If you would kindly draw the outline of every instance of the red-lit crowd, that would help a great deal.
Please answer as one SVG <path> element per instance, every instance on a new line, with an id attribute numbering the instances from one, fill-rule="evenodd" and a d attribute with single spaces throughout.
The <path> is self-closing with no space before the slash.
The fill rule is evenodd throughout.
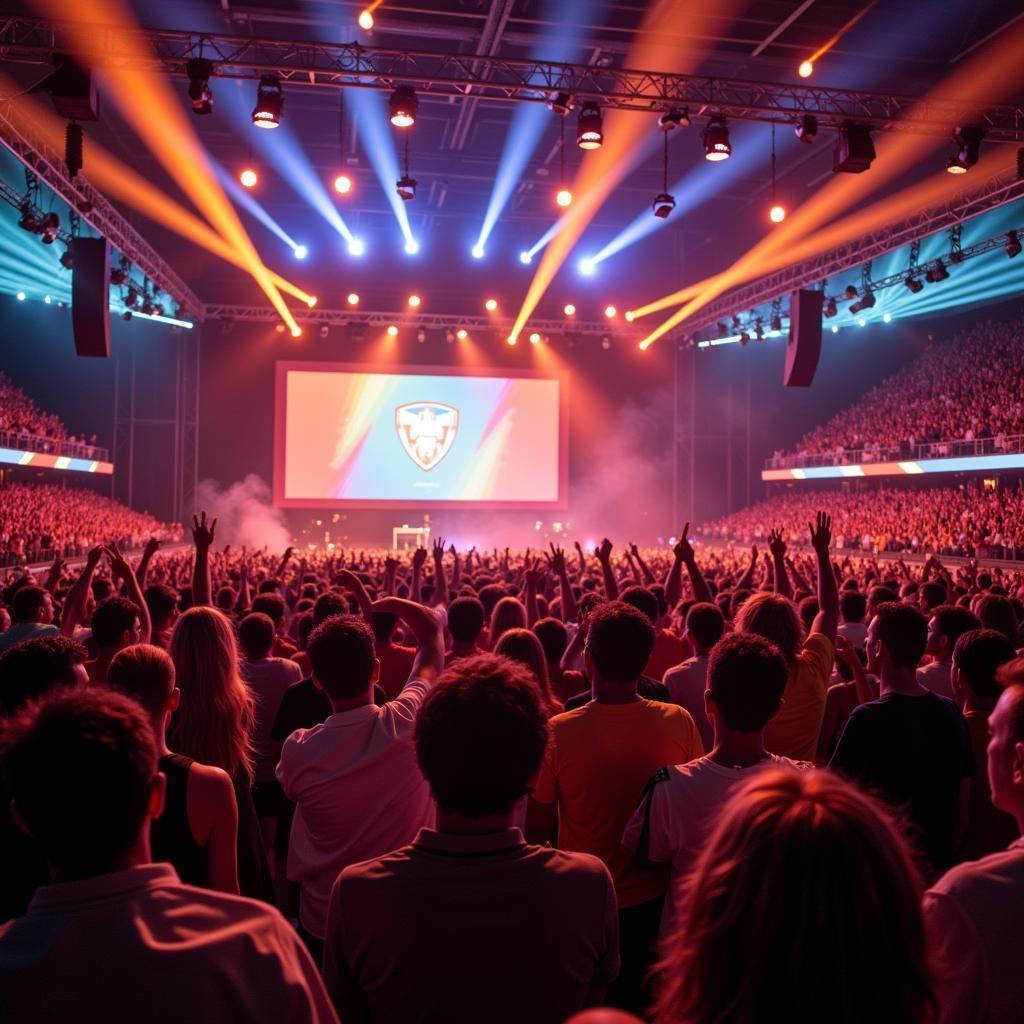
<path id="1" fill-rule="evenodd" d="M 875 461 L 905 457 L 914 445 L 929 442 L 951 442 L 948 452 L 939 451 L 933 454 L 961 454 L 955 442 L 983 441 L 985 451 L 995 454 L 1005 450 L 1007 438 L 1024 434 L 1024 320 L 1005 322 L 981 322 L 951 338 L 932 344 L 920 358 L 881 383 L 824 424 L 807 433 L 793 448 L 792 455 L 833 455 L 836 461 Z M 847 452 L 856 453 L 856 459 L 846 457 Z"/>
<path id="2" fill-rule="evenodd" d="M 85 567 L 8 580 L 0 622 L 0 930 L 0 1002 L 5 1020 L 456 1022 L 687 1022 L 1018 1022 L 1024 1018 L 1024 974 L 1018 969 L 1024 890 L 1024 667 L 1020 654 L 1024 578 L 997 570 L 832 556 L 848 510 L 838 501 L 834 514 L 772 511 L 753 551 L 693 549 L 686 532 L 671 551 L 602 542 L 596 550 L 458 551 L 441 541 L 415 552 L 339 551 L 309 557 L 222 547 L 205 515 L 194 522 L 192 551 L 164 554 L 154 539 L 134 564 L 112 543 L 90 551 Z"/>
<path id="3" fill-rule="evenodd" d="M 901 552 L 1018 560 L 1024 558 L 1024 486 L 1001 482 L 1001 486 L 988 491 L 976 485 L 940 488 L 879 488 L 822 493 L 795 489 L 782 493 L 704 525 L 700 536 L 716 542 L 729 541 L 745 544 L 763 541 L 774 526 L 781 525 L 788 539 L 797 542 L 804 540 L 796 524 L 805 523 L 823 502 L 832 510 L 837 548 L 873 554 Z"/>
<path id="4" fill-rule="evenodd" d="M 136 511 L 112 499 L 88 490 L 45 484 L 10 484 L 0 488 L 0 566 L 29 564 L 49 558 L 82 555 L 100 539 L 117 539 L 120 545 L 129 549 L 142 548 L 149 536 L 168 541 L 180 540 L 184 531 L 179 524 L 164 524 L 149 514 Z"/>
<path id="5" fill-rule="evenodd" d="M 0 431 L 18 435 L 28 435 L 51 442 L 45 448 L 49 451 L 57 451 L 63 442 L 92 446 L 96 445 L 96 435 L 80 438 L 70 433 L 58 416 L 40 410 L 21 388 L 17 387 L 4 372 L 0 369 Z"/>

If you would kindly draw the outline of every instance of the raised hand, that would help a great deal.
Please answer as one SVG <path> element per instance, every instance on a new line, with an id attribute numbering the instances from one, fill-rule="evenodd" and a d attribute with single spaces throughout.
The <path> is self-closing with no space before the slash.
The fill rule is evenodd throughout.
<path id="1" fill-rule="evenodd" d="M 608 538 L 604 538 L 595 552 L 598 559 L 603 563 L 609 562 L 613 548 L 612 542 Z"/>
<path id="2" fill-rule="evenodd" d="M 112 541 L 110 545 L 103 547 L 103 553 L 109 560 L 112 577 L 123 581 L 127 580 L 133 576 L 133 569 L 119 549 L 116 543 Z"/>
<path id="3" fill-rule="evenodd" d="M 540 558 L 536 558 L 533 563 L 532 567 L 528 567 L 525 572 L 524 576 L 527 586 L 536 590 L 540 587 L 546 574 L 544 570 L 541 566 Z"/>
<path id="4" fill-rule="evenodd" d="M 635 558 L 639 558 L 639 554 L 638 547 L 635 543 L 629 542 L 628 546 L 630 554 Z"/>
<path id="5" fill-rule="evenodd" d="M 694 552 L 692 546 L 688 540 L 688 534 L 690 526 L 688 521 L 684 526 L 682 533 L 678 541 L 674 547 L 673 552 L 676 558 L 684 562 L 692 560 L 694 556 Z"/>
<path id="6" fill-rule="evenodd" d="M 426 547 L 417 547 L 413 553 L 412 564 L 414 568 L 422 568 L 427 558 L 428 553 Z"/>
<path id="7" fill-rule="evenodd" d="M 810 536 L 811 544 L 815 551 L 820 554 L 828 552 L 832 539 L 832 517 L 820 510 L 816 515 L 815 523 L 808 525 Z"/>
<path id="8" fill-rule="evenodd" d="M 769 550 L 773 557 L 777 559 L 784 558 L 787 550 L 787 546 L 783 538 L 781 530 L 775 529 L 771 529 L 769 533 L 768 542 Z"/>
<path id="9" fill-rule="evenodd" d="M 435 562 L 440 562 L 442 559 L 445 552 L 445 538 L 436 539 L 432 544 L 432 553 Z"/>
<path id="10" fill-rule="evenodd" d="M 161 545 L 161 541 L 155 537 L 150 537 L 145 546 L 143 553 L 143 558 L 150 559 L 157 551 Z"/>
<path id="11" fill-rule="evenodd" d="M 751 548 L 751 558 L 752 562 L 756 563 L 759 554 L 757 545 L 755 543 Z"/>
<path id="12" fill-rule="evenodd" d="M 839 634 L 836 638 L 834 645 L 836 656 L 845 663 L 849 665 L 853 660 L 857 660 L 857 656 L 855 650 L 847 638 Z"/>
<path id="13" fill-rule="evenodd" d="M 213 544 L 215 529 L 217 522 L 216 516 L 208 524 L 206 511 L 202 511 L 199 517 L 193 516 L 193 524 L 192 531 L 194 545 L 198 548 L 208 549 Z"/>
<path id="14" fill-rule="evenodd" d="M 551 554 L 547 556 L 549 565 L 552 571 L 560 576 L 566 573 L 567 569 L 564 552 L 562 548 L 556 546 L 553 542 L 550 544 Z"/>
<path id="15" fill-rule="evenodd" d="M 580 542 L 577 539 L 574 543 L 574 546 L 577 552 L 581 555 L 583 555 L 583 550 Z"/>
<path id="16" fill-rule="evenodd" d="M 398 565 L 398 561 L 394 557 L 388 556 L 385 560 L 384 565 L 386 574 L 391 575 L 397 571 Z"/>

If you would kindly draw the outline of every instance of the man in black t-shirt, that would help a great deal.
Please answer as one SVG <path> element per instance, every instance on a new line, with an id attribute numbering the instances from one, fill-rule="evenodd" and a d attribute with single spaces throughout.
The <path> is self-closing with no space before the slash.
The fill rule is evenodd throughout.
<path id="1" fill-rule="evenodd" d="M 850 716 L 829 765 L 903 812 L 925 862 L 923 867 L 930 878 L 944 872 L 952 863 L 956 813 L 962 786 L 975 769 L 968 730 L 961 711 L 952 700 L 932 693 L 917 682 L 916 669 L 927 644 L 927 620 L 916 608 L 894 601 L 879 605 L 869 627 L 866 642 L 868 669 L 880 678 L 880 698 L 859 706 Z"/>

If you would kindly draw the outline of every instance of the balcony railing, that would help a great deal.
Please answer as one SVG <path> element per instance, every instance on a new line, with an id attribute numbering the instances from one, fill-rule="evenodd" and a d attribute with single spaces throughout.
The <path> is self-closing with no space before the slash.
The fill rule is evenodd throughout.
<path id="1" fill-rule="evenodd" d="M 34 452 L 95 461 L 110 462 L 109 449 L 89 444 L 12 431 L 0 430 L 0 447 L 21 451 Z"/>
<path id="2" fill-rule="evenodd" d="M 1016 454 L 1024 452 L 1024 434 L 996 438 L 990 437 L 972 440 L 947 440 L 911 445 L 874 447 L 867 449 L 847 449 L 820 453 L 787 455 L 769 458 L 765 463 L 765 469 L 809 468 L 827 466 L 860 465 L 867 463 L 895 462 L 991 455 Z"/>

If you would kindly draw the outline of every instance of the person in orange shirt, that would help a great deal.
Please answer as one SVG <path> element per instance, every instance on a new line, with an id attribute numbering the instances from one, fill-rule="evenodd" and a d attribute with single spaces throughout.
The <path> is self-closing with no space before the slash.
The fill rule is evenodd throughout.
<path id="1" fill-rule="evenodd" d="M 805 639 L 801 640 L 802 631 L 785 560 L 786 546 L 779 530 L 771 530 L 769 546 L 774 565 L 774 593 L 761 591 L 751 596 L 740 608 L 735 625 L 738 631 L 756 633 L 775 643 L 782 651 L 789 666 L 789 675 L 780 710 L 765 729 L 765 745 L 768 752 L 797 760 L 813 762 L 824 715 L 827 691 L 832 671 L 839 613 L 838 588 L 829 552 L 831 541 L 831 516 L 818 511 L 815 524 L 810 525 L 810 538 L 817 557 L 817 583 L 819 610 Z"/>
<path id="2" fill-rule="evenodd" d="M 615 882 L 620 914 L 621 973 L 608 992 L 608 1004 L 638 1012 L 646 1006 L 645 977 L 653 963 L 667 876 L 663 868 L 636 865 L 621 845 L 622 834 L 650 777 L 666 764 L 686 763 L 704 753 L 699 733 L 689 713 L 678 706 L 642 699 L 636 685 L 654 646 L 654 627 L 646 615 L 620 600 L 597 606 L 591 617 L 585 657 L 586 668 L 593 685 L 593 699 L 585 705 L 551 719 L 551 744 L 531 798 L 527 819 L 527 834 L 533 842 L 552 841 L 561 849 L 595 854 L 605 862 Z"/>

